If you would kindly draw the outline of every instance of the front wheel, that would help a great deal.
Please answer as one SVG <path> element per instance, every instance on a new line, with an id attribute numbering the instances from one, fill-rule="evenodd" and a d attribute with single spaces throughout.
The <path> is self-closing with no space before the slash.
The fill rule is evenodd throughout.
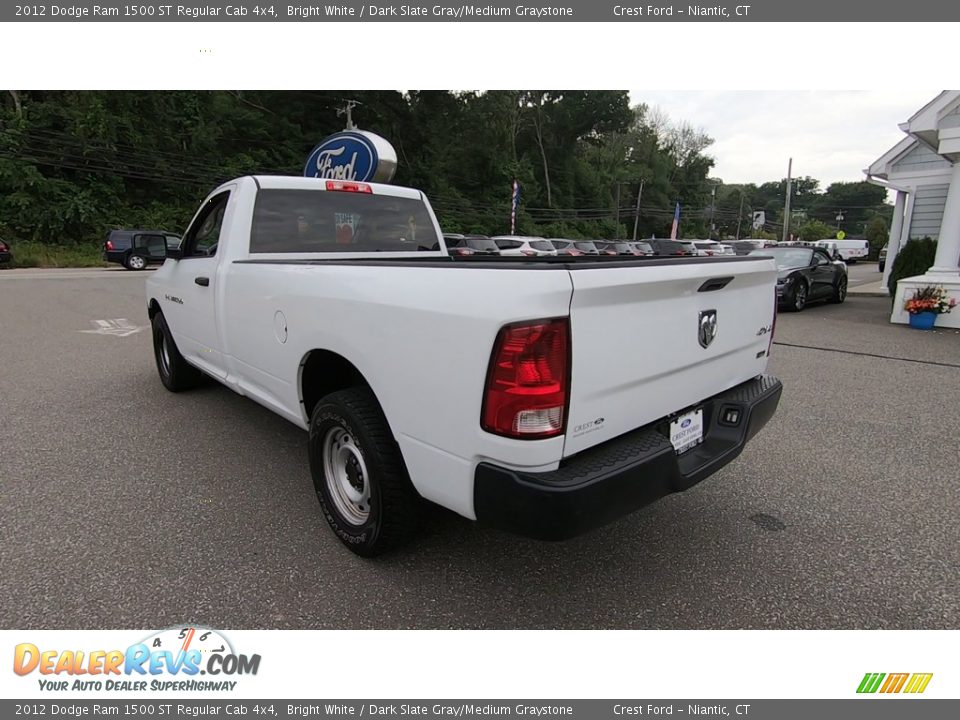
<path id="1" fill-rule="evenodd" d="M 833 292 L 832 301 L 838 304 L 843 303 L 846 297 L 848 282 L 846 277 L 841 277 L 834 288 Z"/>
<path id="2" fill-rule="evenodd" d="M 808 294 L 808 289 L 806 284 L 803 280 L 798 280 L 790 296 L 790 300 L 787 306 L 788 310 L 799 312 L 803 310 L 807 304 Z"/>
<path id="3" fill-rule="evenodd" d="M 369 389 L 357 387 L 335 392 L 320 400 L 312 413 L 308 449 L 311 472 L 317 497 L 328 524 L 343 544 L 356 554 L 365 557 L 376 556 L 400 546 L 411 537 L 419 522 L 422 502 L 411 484 L 399 449 L 377 400 Z"/>
<path id="4" fill-rule="evenodd" d="M 157 368 L 161 381 L 166 388 L 172 392 L 178 392 L 196 387 L 202 382 L 203 376 L 202 372 L 188 363 L 179 352 L 162 312 L 158 312 L 152 319 L 152 328 L 154 351 Z"/>

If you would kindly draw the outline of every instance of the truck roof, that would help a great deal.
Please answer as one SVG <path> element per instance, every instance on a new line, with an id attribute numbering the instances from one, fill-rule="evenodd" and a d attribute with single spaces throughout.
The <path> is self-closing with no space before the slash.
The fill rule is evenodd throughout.
<path id="1" fill-rule="evenodd" d="M 251 176 L 260 189 L 277 189 L 327 191 L 327 182 L 355 182 L 297 176 L 257 175 Z M 370 187 L 373 194 L 416 199 L 420 199 L 422 195 L 421 191 L 411 188 L 379 183 L 362 182 L 358 184 Z"/>

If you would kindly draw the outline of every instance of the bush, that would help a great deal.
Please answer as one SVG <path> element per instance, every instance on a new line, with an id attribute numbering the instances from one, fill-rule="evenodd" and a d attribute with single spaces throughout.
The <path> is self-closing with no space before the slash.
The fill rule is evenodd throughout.
<path id="1" fill-rule="evenodd" d="M 888 283 L 888 290 L 891 297 L 895 295 L 898 281 L 904 278 L 922 275 L 933 265 L 936 251 L 936 242 L 929 237 L 921 239 L 912 239 L 898 252 L 891 270 Z"/>
<path id="2" fill-rule="evenodd" d="M 13 260 L 12 267 L 28 268 L 32 267 L 49 268 L 72 267 L 103 267 L 109 265 L 102 259 L 100 245 L 91 243 L 62 245 L 46 244 L 32 241 L 12 242 Z"/>

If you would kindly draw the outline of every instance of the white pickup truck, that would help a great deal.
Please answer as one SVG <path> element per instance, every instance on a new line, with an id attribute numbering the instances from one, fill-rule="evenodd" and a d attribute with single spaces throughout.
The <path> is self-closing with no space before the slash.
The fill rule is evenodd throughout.
<path id="1" fill-rule="evenodd" d="M 157 368 L 164 386 L 175 392 L 193 387 L 208 375 L 308 431 L 309 463 L 319 503 L 334 533 L 355 553 L 370 557 L 396 546 L 416 531 L 424 499 L 486 524 L 536 538 L 561 540 L 615 519 L 672 492 L 688 489 L 733 459 L 776 411 L 782 384 L 766 373 L 775 319 L 775 264 L 764 257 L 660 258 L 454 258 L 447 253 L 435 216 L 422 192 L 395 186 L 308 178 L 264 176 L 238 178 L 214 190 L 194 217 L 180 245 L 146 283 Z"/>

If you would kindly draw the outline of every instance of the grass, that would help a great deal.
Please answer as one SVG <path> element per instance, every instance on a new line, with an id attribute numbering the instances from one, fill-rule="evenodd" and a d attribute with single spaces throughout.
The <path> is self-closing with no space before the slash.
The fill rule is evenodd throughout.
<path id="1" fill-rule="evenodd" d="M 12 243 L 13 261 L 9 267 L 30 268 L 66 268 L 105 267 L 109 265 L 102 259 L 100 246 L 96 244 L 51 245 L 28 241 Z"/>

